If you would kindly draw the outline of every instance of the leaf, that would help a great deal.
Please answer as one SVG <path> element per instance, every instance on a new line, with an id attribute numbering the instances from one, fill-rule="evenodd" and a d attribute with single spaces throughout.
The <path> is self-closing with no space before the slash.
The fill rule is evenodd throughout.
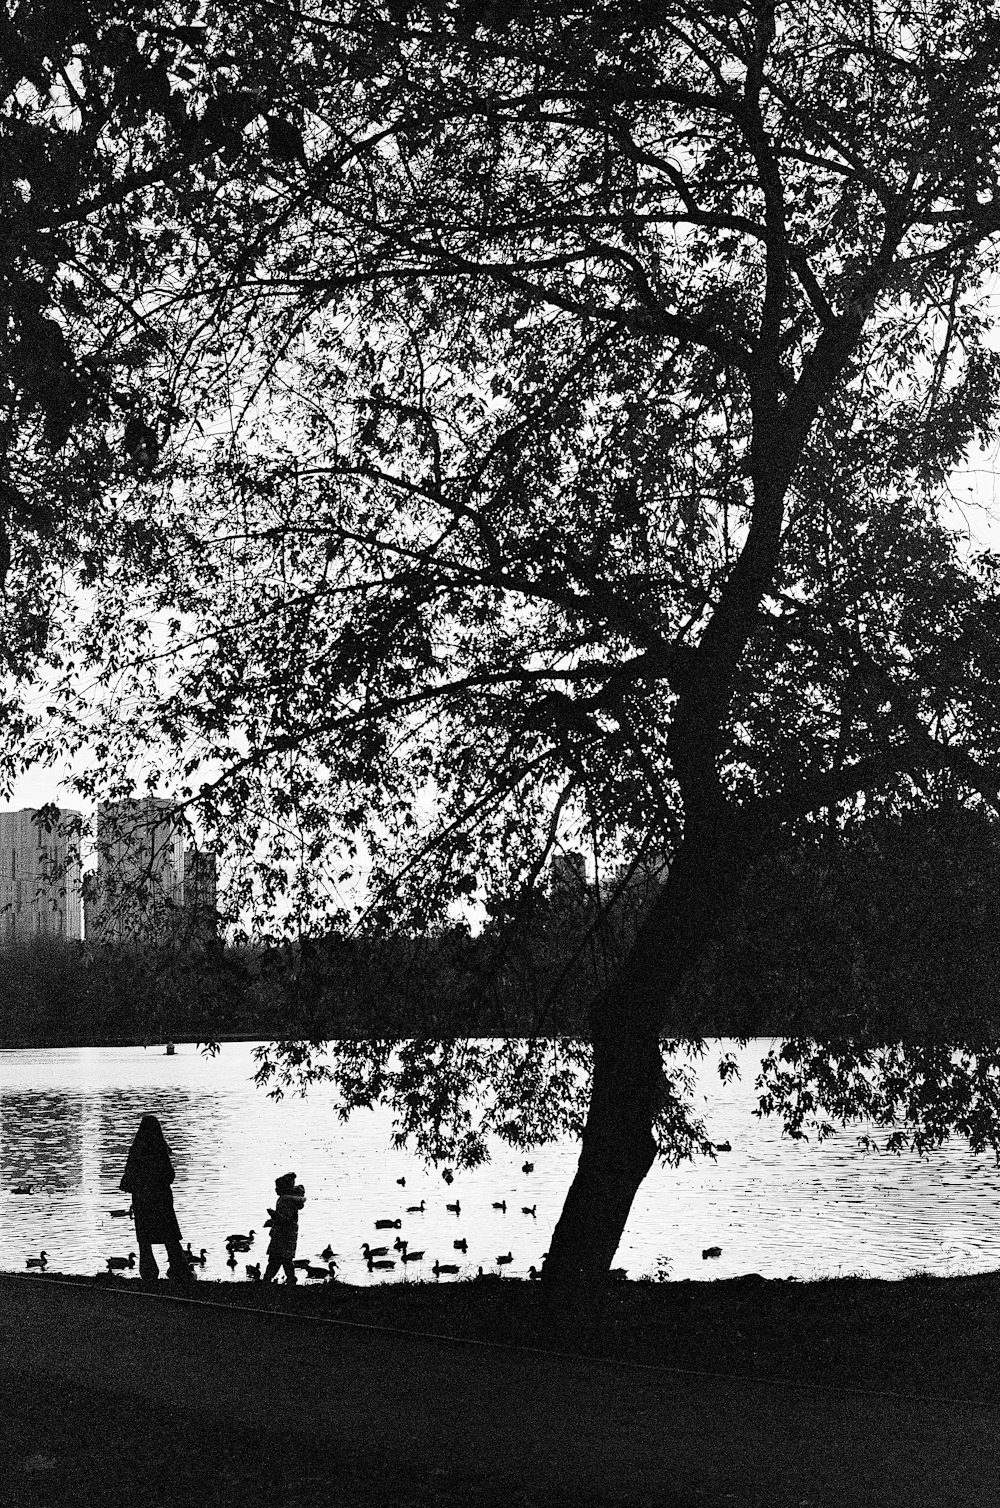
<path id="1" fill-rule="evenodd" d="M 269 115 L 266 119 L 268 145 L 273 161 L 280 162 L 297 161 L 303 165 L 308 166 L 301 129 L 291 122 L 279 116 Z"/>

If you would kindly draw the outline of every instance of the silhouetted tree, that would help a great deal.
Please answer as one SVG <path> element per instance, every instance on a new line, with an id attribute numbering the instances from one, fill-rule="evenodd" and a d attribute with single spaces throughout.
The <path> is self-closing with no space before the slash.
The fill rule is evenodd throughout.
<path id="1" fill-rule="evenodd" d="M 592 1072 L 579 1167 L 551 1243 L 546 1278 L 590 1281 L 607 1272 L 635 1194 L 658 1150 L 706 1146 L 662 1045 L 679 991 L 735 908 L 750 867 L 809 824 L 948 768 L 964 787 L 996 802 L 996 599 L 992 560 L 972 561 L 942 522 L 950 474 L 995 421 L 999 389 L 988 293 L 1000 227 L 1000 22 L 988 4 L 825 5 L 356 4 L 248 7 L 241 31 L 219 6 L 231 60 L 199 118 L 229 121 L 200 205 L 165 204 L 162 235 L 178 237 L 177 283 L 199 269 L 187 327 L 209 414 L 239 413 L 239 430 L 179 453 L 175 487 L 146 486 L 151 513 L 175 541 L 157 589 L 178 608 L 158 653 L 159 683 L 140 670 L 134 700 L 116 695 L 103 736 L 109 748 L 145 748 L 231 854 L 233 904 L 307 932 L 365 858 L 374 927 L 422 933 L 471 907 L 503 901 L 514 927 L 558 843 L 586 844 L 600 876 L 643 847 L 671 860 L 626 958 L 591 1005 Z M 391 1090 L 406 1127 L 432 1155 L 464 1133 L 470 1159 L 483 1149 L 456 1106 L 470 1055 L 412 1043 L 393 1079 L 385 1044 L 355 1048 L 332 1069 L 349 1100 Z M 538 1132 L 532 1095 L 545 1097 L 545 1127 L 579 1122 L 579 1078 L 522 1073 L 524 1115 L 504 1120 L 510 1137 Z M 932 1119 L 948 1074 L 902 1051 L 904 1070 L 922 1078 L 919 1113 Z M 951 1128 L 998 1146 L 997 1119 L 953 1100 Z M 114 646 L 104 684 L 121 688 L 124 651 Z M 476 1064 L 516 1083 L 516 1062 Z M 771 1107 L 794 1115 L 791 1079 Z"/>

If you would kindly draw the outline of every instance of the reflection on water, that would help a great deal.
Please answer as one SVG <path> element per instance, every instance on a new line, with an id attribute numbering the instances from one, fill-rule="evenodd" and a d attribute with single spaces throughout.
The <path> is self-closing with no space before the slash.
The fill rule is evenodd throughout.
<path id="1" fill-rule="evenodd" d="M 308 1097 L 270 1101 L 252 1082 L 252 1044 L 226 1044 L 214 1061 L 183 1045 L 172 1058 L 160 1048 L 60 1049 L 0 1052 L 0 1268 L 23 1270 L 27 1256 L 47 1251 L 50 1271 L 93 1272 L 135 1248 L 131 1223 L 110 1213 L 128 1206 L 117 1185 L 141 1114 L 160 1116 L 176 1167 L 175 1202 L 184 1238 L 209 1253 L 202 1277 L 244 1277 L 244 1264 L 262 1257 L 275 1175 L 294 1169 L 306 1186 L 307 1203 L 300 1219 L 299 1256 L 315 1257 L 329 1241 L 339 1256 L 341 1276 L 350 1282 L 399 1281 L 405 1269 L 369 1276 L 359 1254 L 362 1241 L 387 1245 L 398 1232 L 375 1233 L 376 1218 L 401 1219 L 400 1234 L 427 1256 L 406 1273 L 430 1278 L 432 1263 L 457 1261 L 465 1274 L 494 1269 L 497 1255 L 513 1253 L 512 1276 L 539 1266 L 576 1164 L 576 1147 L 567 1142 L 533 1152 L 534 1173 L 521 1172 L 524 1155 L 496 1142 L 490 1164 L 456 1175 L 452 1186 L 391 1145 L 388 1111 L 357 1111 L 343 1124 L 335 1117 L 330 1087 L 317 1084 Z M 974 1156 L 958 1141 L 925 1160 L 861 1154 L 853 1127 L 821 1146 L 782 1139 L 777 1124 L 752 1117 L 755 1072 L 768 1042 L 736 1048 L 742 1079 L 722 1085 L 711 1052 L 700 1065 L 699 1082 L 710 1135 L 733 1145 L 730 1153 L 678 1169 L 655 1167 L 638 1195 L 615 1262 L 635 1276 L 656 1271 L 661 1258 L 672 1278 L 703 1278 L 755 1271 L 774 1277 L 860 1272 L 894 1278 L 919 1269 L 943 1274 L 994 1269 L 998 1262 L 1000 1174 L 989 1155 Z M 255 1249 L 232 1271 L 226 1266 L 225 1235 L 254 1228 Z M 721 1245 L 721 1258 L 703 1261 L 702 1248 Z M 31 1196 L 10 1192 L 21 1182 L 33 1185 Z M 467 1255 L 454 1250 L 455 1239 L 468 1241 Z M 423 1213 L 406 1212 L 424 1200 Z M 460 1216 L 445 1208 L 457 1200 Z"/>

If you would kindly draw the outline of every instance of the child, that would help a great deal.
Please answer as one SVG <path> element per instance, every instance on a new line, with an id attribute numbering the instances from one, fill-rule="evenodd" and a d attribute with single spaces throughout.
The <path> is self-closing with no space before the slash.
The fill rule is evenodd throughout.
<path id="1" fill-rule="evenodd" d="M 298 1223 L 298 1213 L 305 1203 L 304 1186 L 295 1183 L 296 1173 L 290 1172 L 275 1179 L 275 1190 L 278 1196 L 274 1209 L 268 1209 L 269 1218 L 264 1224 L 272 1229 L 268 1247 L 268 1260 L 262 1281 L 269 1282 L 275 1277 L 280 1266 L 284 1270 L 286 1282 L 294 1284 L 298 1280 L 293 1264 L 296 1250 Z"/>

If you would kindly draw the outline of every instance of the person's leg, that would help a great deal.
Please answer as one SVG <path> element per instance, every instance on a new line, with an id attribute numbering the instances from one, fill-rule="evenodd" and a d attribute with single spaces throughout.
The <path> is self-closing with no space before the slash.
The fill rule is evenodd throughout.
<path id="1" fill-rule="evenodd" d="M 293 1265 L 294 1249 L 282 1257 L 282 1265 L 285 1275 L 286 1282 L 292 1284 L 296 1284 L 298 1280 L 296 1271 Z"/>
<path id="2" fill-rule="evenodd" d="M 140 1279 L 145 1282 L 152 1282 L 157 1280 L 159 1275 L 159 1268 L 153 1253 L 151 1241 L 137 1232 L 136 1238 L 139 1249 L 139 1267 Z"/>
<path id="3" fill-rule="evenodd" d="M 190 1280 L 193 1276 L 192 1270 L 179 1240 L 173 1240 L 165 1243 L 168 1259 L 168 1276 L 175 1280 Z"/>
<path id="4" fill-rule="evenodd" d="M 273 1248 L 269 1248 L 267 1265 L 262 1278 L 262 1282 L 272 1282 L 282 1264 L 282 1259 L 280 1251 Z"/>

